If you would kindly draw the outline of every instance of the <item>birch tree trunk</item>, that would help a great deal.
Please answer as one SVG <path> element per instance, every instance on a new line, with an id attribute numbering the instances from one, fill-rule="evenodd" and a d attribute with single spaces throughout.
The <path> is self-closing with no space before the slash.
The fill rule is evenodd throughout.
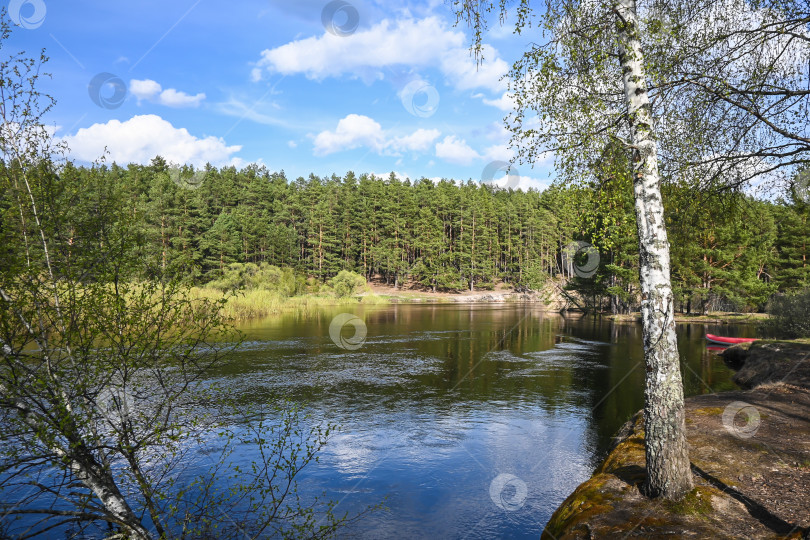
<path id="1" fill-rule="evenodd" d="M 44 437 L 44 441 L 51 441 L 49 449 L 55 457 L 62 461 L 71 472 L 81 483 L 95 494 L 102 503 L 107 512 L 111 522 L 117 522 L 130 537 L 140 540 L 149 540 L 152 536 L 137 517 L 116 484 L 108 468 L 100 464 L 83 442 L 80 436 L 76 435 L 68 438 L 67 450 L 55 442 L 56 437 Z M 16 411 L 22 421 L 30 427 L 33 433 L 48 434 L 48 428 L 39 422 L 37 416 L 22 400 L 14 398 L 8 388 L 0 381 L 0 395 L 4 396 L 7 406 Z M 56 421 L 67 430 L 72 432 L 71 419 L 61 418 Z M 5 354 L 11 356 L 13 350 L 5 343 L 0 340 L 0 347 Z M 1 288 L 0 293 L 4 298 L 8 298 Z"/>
<path id="2" fill-rule="evenodd" d="M 633 145 L 633 180 L 640 253 L 640 280 L 642 295 L 641 309 L 646 370 L 644 419 L 647 474 L 646 491 L 649 496 L 679 499 L 693 488 L 686 437 L 683 392 L 675 330 L 673 296 L 671 291 L 669 250 L 660 187 L 656 143 L 653 136 L 653 121 L 647 90 L 635 0 L 617 0 L 613 8 L 618 20 L 617 26 L 624 91 Z"/>

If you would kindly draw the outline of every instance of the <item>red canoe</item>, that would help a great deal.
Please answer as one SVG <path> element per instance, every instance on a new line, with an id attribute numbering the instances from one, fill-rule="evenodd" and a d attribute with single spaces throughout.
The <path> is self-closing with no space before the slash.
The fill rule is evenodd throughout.
<path id="1" fill-rule="evenodd" d="M 711 334 L 707 333 L 705 337 L 709 341 L 716 344 L 723 345 L 731 345 L 741 343 L 745 343 L 750 342 L 757 341 L 757 338 L 737 338 L 718 336 Z"/>

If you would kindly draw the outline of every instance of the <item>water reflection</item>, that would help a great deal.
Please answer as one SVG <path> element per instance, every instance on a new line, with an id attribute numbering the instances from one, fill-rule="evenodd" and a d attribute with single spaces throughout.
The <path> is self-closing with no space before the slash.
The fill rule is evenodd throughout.
<path id="1" fill-rule="evenodd" d="M 329 338 L 329 322 L 346 308 L 284 315 L 242 327 L 249 339 L 236 358 L 216 376 L 247 403 L 262 403 L 284 397 L 303 403 L 316 419 L 340 423 L 343 431 L 332 440 L 319 465 L 309 471 L 302 490 L 326 494 L 340 503 L 338 510 L 352 512 L 386 498 L 387 511 L 377 512 L 345 531 L 348 535 L 375 537 L 536 537 L 556 506 L 585 478 L 604 455 L 612 435 L 643 403 L 643 364 L 640 326 L 632 324 L 613 324 L 594 317 L 562 317 L 525 305 L 453 305 L 359 306 L 351 312 L 363 320 L 369 332 L 361 348 L 353 351 L 342 350 Z M 726 366 L 705 347 L 703 325 L 678 327 L 686 395 L 733 388 Z M 504 484 L 501 498 L 521 504 L 502 504 L 490 494 L 495 479 L 518 479 Z M 708 327 L 709 332 L 738 334 L 745 329 Z"/>

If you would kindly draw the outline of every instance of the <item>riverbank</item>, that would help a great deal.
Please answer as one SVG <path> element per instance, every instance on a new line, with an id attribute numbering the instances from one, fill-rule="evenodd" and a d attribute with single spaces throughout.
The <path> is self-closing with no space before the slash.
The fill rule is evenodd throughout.
<path id="1" fill-rule="evenodd" d="M 200 299 L 221 300 L 224 296 L 227 300 L 221 309 L 224 316 L 239 321 L 261 318 L 295 310 L 304 311 L 317 308 L 335 306 L 378 305 L 390 303 L 387 298 L 373 294 L 367 294 L 360 296 L 337 297 L 331 294 L 307 294 L 290 297 L 284 296 L 272 291 L 262 290 L 257 289 L 226 294 L 216 289 L 201 287 L 191 287 L 190 292 L 191 300 Z"/>
<path id="2" fill-rule="evenodd" d="M 398 303 L 413 304 L 434 303 L 533 303 L 540 309 L 551 312 L 580 311 L 571 303 L 570 298 L 562 294 L 559 288 L 551 284 L 540 291 L 518 292 L 502 285 L 490 291 L 435 292 L 413 289 L 390 287 L 371 283 L 365 292 L 350 296 L 340 297 L 330 293 L 309 293 L 291 297 L 284 296 L 274 291 L 256 289 L 226 294 L 217 289 L 206 287 L 192 287 L 191 298 L 220 299 L 226 297 L 227 301 L 223 307 L 223 313 L 229 317 L 240 321 L 260 318 L 296 310 L 308 310 L 323 307 L 367 305 L 382 305 Z M 679 323 L 728 324 L 755 324 L 767 318 L 767 314 L 756 314 L 713 312 L 707 315 L 692 315 L 676 314 L 675 320 Z M 639 313 L 622 315 L 601 315 L 612 322 L 636 324 L 641 322 Z"/>
<path id="3" fill-rule="evenodd" d="M 296 310 L 308 310 L 323 307 L 367 305 L 382 305 L 398 303 L 505 303 L 522 302 L 535 303 L 543 309 L 550 311 L 559 311 L 565 307 L 565 302 L 550 290 L 537 292 L 519 293 L 507 288 L 501 288 L 491 291 L 468 291 L 456 293 L 440 292 L 434 293 L 426 291 L 372 285 L 361 293 L 349 296 L 339 297 L 331 293 L 311 293 L 290 297 L 284 296 L 274 291 L 256 289 L 226 293 L 214 288 L 206 287 L 192 287 L 190 293 L 192 299 L 228 299 L 222 308 L 224 316 L 241 321 L 260 318 Z"/>
<path id="4" fill-rule="evenodd" d="M 510 289 L 504 289 L 487 291 L 437 292 L 421 291 L 375 286 L 371 288 L 371 294 L 387 299 L 390 303 L 495 303 L 528 302 L 539 303 L 546 307 L 554 308 L 553 299 L 548 292 L 516 292 Z"/>
<path id="5" fill-rule="evenodd" d="M 694 396 L 686 400 L 687 434 L 696 488 L 680 502 L 647 499 L 638 491 L 645 478 L 644 436 L 641 415 L 637 414 L 618 434 L 612 450 L 590 479 L 579 486 L 553 514 L 543 533 L 545 539 L 572 539 L 599 538 L 615 535 L 655 538 L 807 538 L 810 533 L 810 368 L 810 343 L 768 341 L 730 348 L 723 356 L 739 368 L 734 380 L 748 390 Z"/>
<path id="6" fill-rule="evenodd" d="M 496 303 L 525 302 L 536 303 L 546 310 L 556 312 L 567 311 L 582 312 L 577 302 L 580 301 L 569 291 L 564 291 L 564 282 L 549 281 L 540 291 L 516 292 L 503 282 L 490 291 L 433 292 L 422 290 L 390 287 L 375 283 L 370 283 L 370 292 L 393 303 Z M 706 315 L 675 313 L 675 320 L 678 323 L 725 324 L 758 324 L 769 317 L 766 313 L 710 312 Z M 598 314 L 608 320 L 619 323 L 641 324 L 641 315 L 637 311 L 629 314 Z"/>
<path id="7" fill-rule="evenodd" d="M 681 323 L 727 324 L 757 324 L 768 318 L 768 314 L 762 313 L 717 312 L 711 312 L 705 315 L 697 314 L 689 314 L 675 313 L 675 323 Z M 638 312 L 629 314 L 607 315 L 606 318 L 615 322 L 624 323 L 641 323 L 641 316 Z"/>

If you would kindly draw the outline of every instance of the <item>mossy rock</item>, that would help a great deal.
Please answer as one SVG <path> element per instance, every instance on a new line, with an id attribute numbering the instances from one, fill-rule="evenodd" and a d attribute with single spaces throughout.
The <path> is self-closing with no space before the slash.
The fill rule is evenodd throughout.
<path id="1" fill-rule="evenodd" d="M 720 407 L 705 407 L 703 408 L 698 408 L 693 410 L 693 414 L 694 413 L 705 415 L 723 415 L 724 409 Z"/>
<path id="2" fill-rule="evenodd" d="M 576 535 L 572 536 L 563 533 L 577 529 L 588 522 L 594 516 L 612 511 L 614 507 L 609 503 L 613 496 L 608 495 L 602 490 L 607 480 L 606 475 L 597 474 L 589 480 L 580 485 L 560 506 L 553 514 L 542 535 L 541 539 L 553 539 L 560 540 L 564 538 L 576 538 Z"/>
<path id="3" fill-rule="evenodd" d="M 687 431 L 695 488 L 677 502 L 645 497 L 641 490 L 646 474 L 643 422 L 640 414 L 625 424 L 614 440 L 614 446 L 589 480 L 579 486 L 553 514 L 541 537 L 547 539 L 583 539 L 618 537 L 649 538 L 801 538 L 810 528 L 810 503 L 804 495 L 810 491 L 810 476 L 806 473 L 810 457 L 810 391 L 794 385 L 766 386 L 756 390 L 697 396 L 687 399 L 686 413 L 689 420 Z M 760 410 L 762 426 L 749 438 L 735 436 L 721 421 L 723 412 L 731 403 L 745 401 Z"/>
<path id="4" fill-rule="evenodd" d="M 708 515 L 713 509 L 711 502 L 712 496 L 719 494 L 718 490 L 708 487 L 696 487 L 679 501 L 664 501 L 664 505 L 668 511 L 678 514 L 697 515 Z"/>

